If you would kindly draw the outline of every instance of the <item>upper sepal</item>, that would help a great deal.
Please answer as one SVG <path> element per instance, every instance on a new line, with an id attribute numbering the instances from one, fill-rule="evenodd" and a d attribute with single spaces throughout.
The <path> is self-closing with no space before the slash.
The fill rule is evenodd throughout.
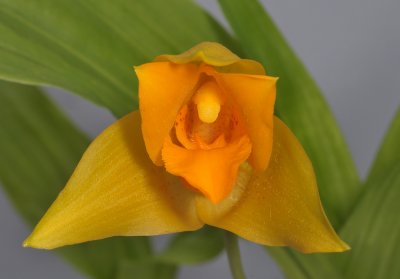
<path id="1" fill-rule="evenodd" d="M 155 61 L 168 61 L 177 64 L 198 64 L 203 63 L 215 67 L 220 72 L 243 73 L 247 74 L 262 75 L 266 74 L 264 67 L 257 61 L 246 59 L 242 59 L 221 44 L 213 42 L 202 42 L 181 54 L 175 55 L 162 55 L 155 58 Z"/>

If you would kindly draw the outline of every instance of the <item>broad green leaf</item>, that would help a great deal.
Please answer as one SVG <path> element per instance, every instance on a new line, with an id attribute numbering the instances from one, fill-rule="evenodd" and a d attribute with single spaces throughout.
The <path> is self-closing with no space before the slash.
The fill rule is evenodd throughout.
<path id="1" fill-rule="evenodd" d="M 345 274 L 344 278 L 353 279 L 371 279 L 380 278 L 391 279 L 400 278 L 400 266 L 398 263 L 400 256 L 400 224 L 399 220 L 400 204 L 400 162 L 385 171 L 386 175 L 379 180 L 374 182 L 374 186 L 368 188 L 368 192 L 363 196 L 358 205 L 344 227 L 342 231 L 343 236 L 347 239 L 352 247 L 351 253 L 345 254 L 340 258 Z"/>
<path id="2" fill-rule="evenodd" d="M 400 109 L 393 120 L 374 161 L 371 170 L 363 188 L 363 192 L 341 232 L 353 248 L 350 252 L 342 255 L 337 255 L 337 260 L 341 265 L 340 267 L 344 272 L 343 278 L 400 278 L 400 267 L 395 263 L 400 255 L 398 251 L 400 246 L 400 224 L 398 221 L 398 213 L 400 209 L 398 202 L 400 194 Z"/>
<path id="3" fill-rule="evenodd" d="M 178 270 L 177 266 L 173 265 L 166 264 L 162 264 L 150 261 L 138 262 L 134 262 L 125 260 L 120 263 L 117 274 L 116 279 L 170 279 L 175 278 Z"/>
<path id="4" fill-rule="evenodd" d="M 374 161 L 367 180 L 367 185 L 372 181 L 377 181 L 383 178 L 387 175 L 387 171 L 395 164 L 400 163 L 400 107 L 389 128 L 381 146 Z"/>
<path id="5" fill-rule="evenodd" d="M 63 186 L 66 180 L 90 141 L 66 119 L 49 100 L 36 89 L 31 87 L 0 81 L 0 148 L 1 152 L 0 161 L 1 180 L 19 210 L 31 224 L 36 223 Z"/>
<path id="6" fill-rule="evenodd" d="M 179 53 L 202 41 L 208 40 L 231 43 L 230 37 L 213 19 L 190 0 L 135 0 L 117 0 L 113 1 L 101 0 L 61 0 L 57 1 L 47 0 L 26 1 L 22 0 L 0 0 L 0 78 L 7 80 L 30 84 L 46 84 L 64 88 L 108 108 L 117 116 L 121 116 L 137 107 L 137 96 L 135 92 L 137 85 L 132 66 L 150 61 L 157 55 L 168 53 Z"/>
<path id="7" fill-rule="evenodd" d="M 160 262 L 175 264 L 179 265 L 184 264 L 197 264 L 212 259 L 222 252 L 224 248 L 223 236 L 221 231 L 217 229 L 209 227 L 206 227 L 202 229 L 194 232 L 189 232 L 178 234 L 173 238 L 166 249 L 157 257 Z"/>
<path id="8" fill-rule="evenodd" d="M 43 214 L 65 184 L 89 142 L 87 138 L 69 122 L 47 98 L 34 88 L 0 81 L 0 181 L 10 199 L 28 223 L 35 224 Z M 60 249 L 58 251 L 92 278 L 114 278 L 119 259 L 123 258 L 133 260 L 150 255 L 150 247 L 146 238 L 113 238 Z"/>
<path id="9" fill-rule="evenodd" d="M 304 66 L 290 47 L 270 17 L 256 0 L 218 0 L 227 18 L 240 41 L 244 52 L 248 57 L 262 62 L 267 70 L 268 74 L 279 77 L 276 109 L 278 114 L 300 139 L 312 161 L 317 175 L 321 196 L 326 212 L 334 226 L 340 224 L 345 218 L 348 211 L 351 207 L 359 191 L 359 182 L 355 167 L 335 120 L 317 85 Z"/>

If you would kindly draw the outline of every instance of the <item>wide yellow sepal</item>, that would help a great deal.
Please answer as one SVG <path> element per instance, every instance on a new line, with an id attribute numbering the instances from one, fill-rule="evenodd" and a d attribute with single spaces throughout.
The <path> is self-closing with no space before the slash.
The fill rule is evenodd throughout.
<path id="1" fill-rule="evenodd" d="M 243 165 L 235 188 L 231 193 L 221 204 L 215 205 L 202 196 L 197 196 L 196 208 L 199 218 L 207 224 L 228 230 L 250 241 L 269 246 L 290 246 L 304 253 L 325 252 L 340 252 L 350 249 L 337 235 L 330 224 L 322 208 L 318 192 L 315 175 L 310 161 L 298 140 L 284 123 L 275 117 L 274 122 L 274 136 L 272 153 L 269 165 L 266 171 L 260 172 L 255 171 L 249 166 Z"/>
<path id="2" fill-rule="evenodd" d="M 112 125 L 93 141 L 83 156 L 67 185 L 25 242 L 24 246 L 47 249 L 114 236 L 133 236 L 154 235 L 199 229 L 203 225 L 197 217 L 193 201 L 194 193 L 182 185 L 181 181 L 153 164 L 146 153 L 141 133 L 139 113 L 135 112 L 129 114 Z"/>

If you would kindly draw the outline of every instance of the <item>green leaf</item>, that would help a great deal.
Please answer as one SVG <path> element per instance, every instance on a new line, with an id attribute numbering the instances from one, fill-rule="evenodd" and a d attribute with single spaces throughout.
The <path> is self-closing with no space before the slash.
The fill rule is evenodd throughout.
<path id="1" fill-rule="evenodd" d="M 35 88 L 22 85 L 13 84 L 0 81 L 0 181 L 10 199 L 28 223 L 34 225 L 44 213 L 65 184 L 89 142 L 87 138 L 68 121 L 48 99 Z M 112 238 L 104 240 L 63 248 L 58 251 L 87 274 L 94 278 L 114 278 L 119 258 L 133 260 L 150 256 L 150 247 L 146 238 Z"/>
<path id="2" fill-rule="evenodd" d="M 221 231 L 217 229 L 209 227 L 204 227 L 203 229 L 193 232 L 188 232 L 177 234 L 171 241 L 166 249 L 157 257 L 159 261 L 172 264 L 195 264 L 204 262 L 213 258 L 220 254 L 224 248 L 223 236 Z"/>
<path id="3" fill-rule="evenodd" d="M 381 278 L 390 279 L 400 278 L 400 266 L 398 263 L 400 256 L 400 224 L 399 220 L 400 204 L 400 161 L 397 164 L 386 170 L 386 176 L 379 181 L 375 181 L 374 187 L 369 187 L 368 192 L 363 196 L 354 212 L 348 220 L 342 231 L 343 235 L 349 242 L 352 247 L 351 252 L 343 255 L 340 259 L 344 270 L 345 278 L 354 279 L 368 279 Z"/>
<path id="4" fill-rule="evenodd" d="M 121 116 L 137 108 L 137 97 L 135 93 L 137 83 L 132 66 L 150 61 L 157 55 L 168 53 L 179 53 L 202 41 L 209 40 L 232 44 L 228 34 L 207 14 L 191 1 L 185 0 L 136 0 L 116 0 L 111 2 L 106 0 L 61 0 L 57 1 L 47 0 L 26 1 L 22 0 L 0 0 L 0 78 L 27 84 L 48 84 L 67 89 L 111 110 L 117 116 Z"/>
<path id="5" fill-rule="evenodd" d="M 372 181 L 377 181 L 383 178 L 388 174 L 387 171 L 394 165 L 400 162 L 400 108 L 399 108 L 386 134 L 382 144 L 378 152 L 374 161 L 367 180 L 367 185 Z"/>
<path id="6" fill-rule="evenodd" d="M 49 100 L 36 89 L 31 87 L 0 81 L 0 147 L 2 156 L 0 156 L 0 167 L 1 179 L 6 189 L 20 211 L 31 224 L 35 224 L 58 193 L 89 143 L 89 140 L 66 119 Z"/>
<path id="7" fill-rule="evenodd" d="M 400 268 L 395 261 L 399 258 L 400 236 L 400 227 L 397 214 L 400 210 L 398 202 L 400 194 L 400 110 L 398 110 L 382 143 L 363 188 L 363 192 L 357 204 L 354 208 L 352 214 L 341 231 L 343 237 L 347 239 L 352 247 L 350 252 L 336 257 L 336 261 L 341 264 L 340 269 L 343 269 L 343 278 L 400 278 Z"/>
<path id="8" fill-rule="evenodd" d="M 177 266 L 173 265 L 165 264 L 161 264 L 154 262 L 150 261 L 138 262 L 127 261 L 125 260 L 120 263 L 116 279 L 171 279 L 176 277 L 177 270 L 178 270 Z"/>
<path id="9" fill-rule="evenodd" d="M 261 5 L 255 0 L 218 0 L 227 18 L 240 41 L 246 57 L 261 61 L 269 74 L 279 77 L 276 109 L 279 115 L 294 132 L 304 146 L 313 163 L 316 172 L 322 200 L 326 211 L 333 225 L 338 225 L 343 222 L 359 191 L 359 181 L 353 161 L 335 120 L 317 85 Z"/>

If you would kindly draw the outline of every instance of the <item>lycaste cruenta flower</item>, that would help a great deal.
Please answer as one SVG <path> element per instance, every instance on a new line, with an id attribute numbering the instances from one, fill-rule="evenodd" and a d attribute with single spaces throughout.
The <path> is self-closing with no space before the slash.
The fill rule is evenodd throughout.
<path id="1" fill-rule="evenodd" d="M 66 186 L 23 245 L 47 249 L 114 236 L 145 236 L 196 230 L 206 224 L 230 231 L 246 239 L 263 245 L 290 246 L 302 252 L 337 252 L 347 250 L 348 246 L 336 235 L 322 209 L 312 165 L 301 145 L 286 125 L 274 115 L 277 78 L 267 76 L 263 67 L 257 61 L 241 59 L 224 47 L 216 43 L 204 42 L 179 55 L 164 55 L 157 57 L 154 61 L 134 68 L 139 80 L 139 112 L 132 112 L 114 123 L 99 135 L 88 148 Z"/>

